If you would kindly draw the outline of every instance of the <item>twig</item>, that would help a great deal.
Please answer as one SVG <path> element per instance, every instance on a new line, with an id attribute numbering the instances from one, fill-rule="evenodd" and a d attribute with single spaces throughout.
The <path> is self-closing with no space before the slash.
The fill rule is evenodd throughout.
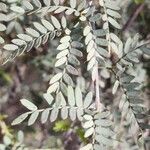
<path id="1" fill-rule="evenodd" d="M 123 31 L 124 31 L 128 30 L 138 16 L 143 9 L 144 9 L 145 3 L 143 3 L 141 4 L 137 7 L 135 11 L 129 19 L 125 25 L 124 24 Z"/>
<path id="2" fill-rule="evenodd" d="M 116 66 L 117 62 L 118 63 L 125 57 L 130 53 L 131 53 L 136 50 L 137 50 L 142 47 L 147 45 L 150 44 L 150 41 L 146 41 L 146 42 L 138 46 L 132 50 L 127 53 L 126 53 L 113 64 L 113 66 Z"/>
<path id="3" fill-rule="evenodd" d="M 98 68 L 98 62 L 96 62 L 95 68 L 96 66 L 95 70 L 96 68 L 95 75 L 95 80 L 96 78 L 95 83 L 96 93 L 96 97 L 95 102 L 96 100 L 96 105 L 97 111 L 101 112 L 103 110 L 103 106 L 100 99 L 100 92 L 99 85 L 100 87 L 99 83 L 99 79 Z"/>

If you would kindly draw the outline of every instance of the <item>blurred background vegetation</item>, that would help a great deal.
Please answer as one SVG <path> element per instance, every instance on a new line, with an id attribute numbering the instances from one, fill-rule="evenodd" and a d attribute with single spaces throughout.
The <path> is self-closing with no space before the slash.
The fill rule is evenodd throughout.
<path id="1" fill-rule="evenodd" d="M 26 148 L 26 144 L 30 149 L 37 148 L 42 149 L 46 148 L 58 150 L 64 149 L 69 150 L 78 150 L 81 141 L 88 142 L 83 138 L 84 132 L 78 123 L 72 123 L 68 120 L 64 121 L 58 121 L 53 124 L 48 123 L 43 125 L 39 121 L 33 126 L 30 127 L 26 126 L 26 122 L 18 126 L 12 127 L 10 125 L 13 119 L 17 116 L 26 110 L 19 104 L 19 99 L 23 98 L 30 98 L 34 103 L 40 107 L 47 105 L 43 102 L 42 95 L 45 90 L 46 92 L 47 85 L 53 71 L 54 57 L 55 53 L 53 50 L 56 46 L 58 42 L 57 39 L 50 46 L 46 44 L 38 49 L 34 49 L 29 53 L 25 53 L 20 57 L 16 59 L 13 63 L 9 63 L 4 66 L 0 67 L 0 144 L 0 150 L 2 149 L 4 144 L 9 150 L 15 150 L 20 144 L 21 148 Z M 118 2 L 122 8 L 121 12 L 123 16 L 121 22 L 122 20 L 123 27 L 121 32 L 124 37 L 128 37 L 133 35 L 138 32 L 141 36 L 141 40 L 146 40 L 150 39 L 150 0 L 118 0 Z M 146 99 L 150 99 L 150 58 L 146 57 L 141 58 L 141 65 L 139 65 L 139 73 L 138 77 L 145 82 L 144 84 L 143 91 L 145 94 Z M 110 86 L 104 87 L 109 91 Z M 108 105 L 113 102 L 108 100 Z M 149 105 L 150 101 L 146 101 L 146 104 Z M 147 143 L 147 150 L 150 149 Z M 150 139 L 146 139 L 148 144 Z M 13 33 L 15 29 L 13 29 L 12 36 L 13 38 Z M 111 95 L 106 95 L 107 98 Z M 133 144 L 131 141 L 131 145 Z"/>

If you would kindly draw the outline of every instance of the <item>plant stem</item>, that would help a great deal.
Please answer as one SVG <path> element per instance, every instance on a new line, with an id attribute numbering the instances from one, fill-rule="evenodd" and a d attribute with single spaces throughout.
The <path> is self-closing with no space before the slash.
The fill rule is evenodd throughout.
<path id="1" fill-rule="evenodd" d="M 95 69 L 96 69 L 95 74 L 95 78 L 96 78 L 95 82 L 96 96 L 95 103 L 96 101 L 96 107 L 98 112 L 101 112 L 103 108 L 103 106 L 101 102 L 100 95 L 99 83 L 99 79 L 98 66 L 98 62 L 96 62 Z"/>

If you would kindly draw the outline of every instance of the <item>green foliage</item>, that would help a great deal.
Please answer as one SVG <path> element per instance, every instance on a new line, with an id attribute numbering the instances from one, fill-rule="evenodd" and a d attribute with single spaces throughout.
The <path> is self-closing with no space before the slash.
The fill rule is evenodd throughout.
<path id="1" fill-rule="evenodd" d="M 69 121 L 67 120 L 62 120 L 60 121 L 56 121 L 54 126 L 53 129 L 55 132 L 64 132 L 68 131 L 71 127 L 71 125 Z"/>
<path id="2" fill-rule="evenodd" d="M 144 3 L 145 0 L 134 0 L 135 3 L 138 4 Z"/>
<path id="3" fill-rule="evenodd" d="M 85 132 L 83 128 L 77 128 L 76 131 L 77 136 L 78 135 L 82 142 L 87 143 L 88 143 L 88 139 L 84 137 Z"/>
<path id="4" fill-rule="evenodd" d="M 144 41 L 139 42 L 139 36 L 137 33 L 133 38 L 129 37 L 125 43 L 119 38 L 120 36 L 118 30 L 122 28 L 119 19 L 121 19 L 120 8 L 114 0 L 99 0 L 97 6 L 94 1 L 78 0 L 74 0 L 66 1 L 66 3 L 62 4 L 58 0 L 46 1 L 33 0 L 29 1 L 23 0 L 16 3 L 8 3 L 8 8 L 6 4 L 0 1 L 1 20 L 0 27 L 0 31 L 7 34 L 11 32 L 14 27 L 18 31 L 17 36 L 9 42 L 5 41 L 1 35 L 0 37 L 2 62 L 4 64 L 9 61 L 22 54 L 26 51 L 29 52 L 33 47 L 37 48 L 57 38 L 59 42 L 56 48 L 55 62 L 53 71 L 54 75 L 51 77 L 47 91 L 43 96 L 47 104 L 46 108 L 40 109 L 30 101 L 26 99 L 21 99 L 21 103 L 28 111 L 22 114 L 13 121 L 11 125 L 16 125 L 28 119 L 28 126 L 33 125 L 40 116 L 41 123 L 46 123 L 49 119 L 51 123 L 55 121 L 59 118 L 63 120 L 70 119 L 72 122 L 78 120 L 82 125 L 85 131 L 84 138 L 88 138 L 88 142 L 87 145 L 81 144 L 81 150 L 115 149 L 115 146 L 120 144 L 121 139 L 118 138 L 115 128 L 114 116 L 111 109 L 105 105 L 105 100 L 103 97 L 100 87 L 102 74 L 107 75 L 109 73 L 114 84 L 112 88 L 112 93 L 115 97 L 118 91 L 121 93 L 120 104 L 118 104 L 121 114 L 121 120 L 126 119 L 131 128 L 140 129 L 141 133 L 145 129 L 149 129 L 149 125 L 144 122 L 144 120 L 147 116 L 147 109 L 144 107 L 142 98 L 140 94 L 140 88 L 141 82 L 135 81 L 135 77 L 130 70 L 134 70 L 136 65 L 140 62 L 140 55 L 149 55 L 150 49 L 145 46 L 149 43 Z M 66 131 L 70 125 L 65 121 L 60 121 L 55 124 L 54 131 Z M 25 17 L 27 17 L 30 21 L 30 24 L 24 25 L 23 30 L 18 20 Z M 77 81 L 81 76 L 89 83 L 84 89 Z M 6 14 L 13 13 L 13 17 L 9 18 Z M 31 20 L 27 16 L 34 16 L 36 19 Z M 86 70 L 85 74 L 82 72 Z M 88 81 L 86 79 L 88 75 Z"/>
<path id="5" fill-rule="evenodd" d="M 0 78 L 4 80 L 5 82 L 9 84 L 12 83 L 12 80 L 9 74 L 7 74 L 4 70 L 0 69 Z"/>
<path id="6" fill-rule="evenodd" d="M 16 137 L 10 137 L 6 135 L 3 137 L 3 142 L 4 143 L 0 144 L 0 149 L 3 150 L 9 149 L 24 150 L 28 150 L 28 148 L 23 144 L 24 138 L 23 132 L 21 131 L 19 131 L 17 135 L 17 139 Z"/>
<path id="7" fill-rule="evenodd" d="M 20 131 L 17 133 L 17 137 L 16 137 L 13 135 L 14 133 L 6 124 L 4 120 L 5 118 L 6 120 L 6 116 L 1 116 L 0 114 L 0 129 L 3 136 L 3 141 L 4 142 L 0 143 L 0 150 L 14 149 L 19 150 L 28 150 L 28 148 L 23 144 L 24 140 L 24 135 L 22 131 Z"/>

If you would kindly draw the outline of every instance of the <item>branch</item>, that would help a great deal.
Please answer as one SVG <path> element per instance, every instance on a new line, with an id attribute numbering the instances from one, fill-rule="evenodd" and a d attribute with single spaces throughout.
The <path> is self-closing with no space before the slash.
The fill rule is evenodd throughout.
<path id="1" fill-rule="evenodd" d="M 98 62 L 96 62 L 95 69 L 95 81 L 96 95 L 96 100 L 95 98 L 96 103 L 96 107 L 98 112 L 102 112 L 103 110 L 103 104 L 101 103 L 100 94 L 99 83 L 99 79 L 98 66 Z"/>
<path id="2" fill-rule="evenodd" d="M 136 9 L 132 15 L 124 26 L 122 30 L 124 31 L 128 30 L 133 23 L 141 12 L 144 8 L 145 4 L 143 3 L 144 4 L 140 4 Z"/>

